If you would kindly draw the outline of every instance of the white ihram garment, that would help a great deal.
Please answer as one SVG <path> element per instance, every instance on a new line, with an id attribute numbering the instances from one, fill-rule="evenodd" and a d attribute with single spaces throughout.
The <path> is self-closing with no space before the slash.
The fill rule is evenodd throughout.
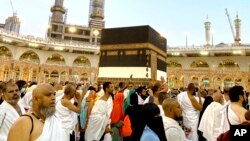
<path id="1" fill-rule="evenodd" d="M 63 132 L 61 122 L 59 118 L 54 115 L 53 116 L 46 118 L 44 125 L 42 134 L 34 141 L 70 141 L 63 138 Z"/>
<path id="2" fill-rule="evenodd" d="M 236 125 L 241 124 L 240 119 L 236 114 L 231 108 L 231 103 L 227 103 L 229 104 L 223 106 L 221 110 L 221 117 L 222 115 L 221 120 L 222 118 L 220 128 L 219 134 L 224 133 L 230 129 L 230 126 L 228 120 L 230 121 L 231 125 Z M 227 109 L 228 106 L 228 111 Z"/>
<path id="3" fill-rule="evenodd" d="M 164 127 L 166 137 L 168 141 L 189 141 L 186 138 L 184 131 L 182 129 L 177 122 L 177 121 L 174 120 L 174 119 L 164 116 L 162 116 Z"/>
<path id="4" fill-rule="evenodd" d="M 61 120 L 62 124 L 62 128 L 64 132 L 63 136 L 64 136 L 65 141 L 69 141 L 70 139 L 70 134 L 72 134 L 74 130 L 77 123 L 77 114 L 61 104 L 61 100 L 59 100 L 56 104 L 56 110 L 55 115 Z"/>
<path id="5" fill-rule="evenodd" d="M 16 110 L 15 110 L 13 106 L 8 103 L 9 102 L 4 101 L 0 106 L 0 141 L 6 141 L 7 139 L 8 134 L 10 129 L 14 123 L 20 116 Z M 25 109 L 19 104 L 18 104 L 21 110 L 22 114 L 26 113 L 25 112 Z"/>
<path id="6" fill-rule="evenodd" d="M 182 113 L 183 117 L 183 123 L 186 128 L 192 128 L 192 132 L 187 136 L 187 139 L 194 141 L 198 141 L 197 126 L 198 126 L 199 114 L 200 112 L 196 109 L 193 106 L 188 96 L 187 92 L 183 92 L 177 95 L 177 99 L 179 103 L 180 104 L 183 111 Z"/>
<path id="7" fill-rule="evenodd" d="M 100 99 L 101 100 L 96 101 L 95 105 L 94 105 L 88 120 L 88 123 L 87 128 L 85 132 L 85 141 L 99 141 L 102 136 L 104 133 L 104 132 L 109 120 L 108 111 L 108 102 Z"/>
<path id="8" fill-rule="evenodd" d="M 221 111 L 222 105 L 220 103 L 216 102 L 212 102 L 205 110 L 200 122 L 199 129 L 202 133 L 203 131 L 203 137 L 207 139 L 209 141 L 216 141 L 218 136 L 220 135 L 219 130 L 220 130 L 221 118 L 222 120 L 221 115 L 222 117 Z"/>

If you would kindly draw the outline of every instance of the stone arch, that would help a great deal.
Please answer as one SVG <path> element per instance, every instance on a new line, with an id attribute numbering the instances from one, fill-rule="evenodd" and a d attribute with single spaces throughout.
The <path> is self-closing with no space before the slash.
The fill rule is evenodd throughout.
<path id="1" fill-rule="evenodd" d="M 51 81 L 49 79 L 50 74 L 48 70 L 44 69 L 46 70 L 43 70 L 43 77 L 42 75 L 43 82 L 49 83 L 47 82 Z"/>
<path id="2" fill-rule="evenodd" d="M 29 77 L 29 68 L 30 67 L 26 66 L 22 69 L 22 79 L 26 81 L 28 81 Z"/>
<path id="3" fill-rule="evenodd" d="M 56 84 L 59 80 L 59 72 L 57 70 L 53 70 L 50 74 L 50 82 L 55 82 Z"/>
<path id="4" fill-rule="evenodd" d="M 205 88 L 210 87 L 211 81 L 209 77 L 207 76 L 205 76 L 201 78 L 201 86 Z"/>
<path id="5" fill-rule="evenodd" d="M 37 79 L 38 74 L 38 70 L 37 69 L 33 69 L 31 79 L 32 81 L 36 81 Z"/>
<path id="6" fill-rule="evenodd" d="M 8 47 L 2 46 L 0 46 L 0 59 L 3 60 L 8 60 L 13 58 L 13 55 L 11 51 Z"/>
<path id="7" fill-rule="evenodd" d="M 60 74 L 60 81 L 64 81 L 63 82 L 67 81 L 68 77 L 67 79 L 68 73 L 66 71 L 62 71 Z"/>
<path id="8" fill-rule="evenodd" d="M 171 60 L 167 62 L 167 68 L 182 68 L 182 66 L 178 61 L 174 60 Z"/>
<path id="9" fill-rule="evenodd" d="M 214 77 L 213 80 L 214 88 L 217 89 L 220 87 L 221 87 L 222 81 L 222 79 L 218 77 Z"/>
<path id="10" fill-rule="evenodd" d="M 18 66 L 14 66 L 13 70 L 14 74 L 13 79 L 16 80 L 20 80 L 21 78 L 21 74 L 20 67 Z"/>
<path id="11" fill-rule="evenodd" d="M 209 68 L 209 66 L 207 62 L 202 60 L 196 60 L 192 62 L 190 66 L 192 68 Z"/>
<path id="12" fill-rule="evenodd" d="M 73 62 L 73 66 L 78 66 L 90 68 L 91 66 L 90 60 L 86 57 L 84 56 L 78 56 Z"/>
<path id="13" fill-rule="evenodd" d="M 231 69 L 235 70 L 239 70 L 240 68 L 237 62 L 234 61 L 230 59 L 227 59 L 225 60 L 220 61 L 219 65 L 218 63 L 218 68 L 220 69 L 224 69 L 233 70 Z"/>
<path id="14" fill-rule="evenodd" d="M 244 86 L 242 85 L 243 83 L 243 79 L 240 77 L 235 78 L 235 82 L 234 80 L 235 85 L 239 85 Z"/>
<path id="15" fill-rule="evenodd" d="M 192 76 L 191 75 L 190 80 L 189 82 L 193 83 L 198 86 L 199 86 L 199 77 L 197 76 Z"/>
<path id="16" fill-rule="evenodd" d="M 228 76 L 227 76 L 223 79 L 224 87 L 232 87 L 233 86 L 235 82 L 234 82 L 233 78 L 232 78 Z"/>
<path id="17" fill-rule="evenodd" d="M 183 87 L 184 89 L 185 84 L 184 80 L 185 82 L 184 75 L 182 75 L 179 79 L 179 87 Z"/>
<path id="18" fill-rule="evenodd" d="M 65 58 L 61 55 L 57 53 L 55 54 L 53 54 L 47 58 L 46 63 L 46 64 L 55 65 L 66 65 L 65 60 Z"/>
<path id="19" fill-rule="evenodd" d="M 37 53 L 31 50 L 27 50 L 29 51 L 26 51 L 20 56 L 19 61 L 23 61 L 28 62 L 35 63 L 39 64 L 40 63 L 40 59 Z"/>
<path id="20" fill-rule="evenodd" d="M 173 88 L 177 86 L 178 84 L 178 80 L 176 76 L 174 75 L 173 75 L 169 77 L 168 83 L 171 89 L 172 88 Z"/>
<path id="21" fill-rule="evenodd" d="M 71 76 L 71 80 L 74 82 L 78 82 L 80 80 L 79 77 L 79 73 L 77 71 L 73 71 Z"/>
<path id="22" fill-rule="evenodd" d="M 3 68 L 3 76 L 2 80 L 4 81 L 8 81 L 10 73 L 9 74 L 10 67 L 8 65 L 4 65 Z"/>

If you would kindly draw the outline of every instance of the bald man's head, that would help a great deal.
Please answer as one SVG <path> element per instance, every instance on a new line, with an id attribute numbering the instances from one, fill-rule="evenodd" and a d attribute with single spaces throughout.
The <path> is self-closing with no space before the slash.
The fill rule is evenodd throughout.
<path id="1" fill-rule="evenodd" d="M 164 100 L 162 104 L 162 106 L 165 112 L 165 110 L 168 110 L 172 108 L 174 104 L 178 103 L 176 99 L 170 98 L 168 98 Z"/>
<path id="2" fill-rule="evenodd" d="M 51 91 L 52 89 L 52 91 L 55 90 L 53 86 L 49 84 L 41 84 L 37 85 L 37 87 L 33 90 L 32 95 L 33 93 L 33 97 L 38 97 L 44 94 L 49 90 Z"/>
<path id="3" fill-rule="evenodd" d="M 222 99 L 223 101 L 223 97 L 220 91 L 221 90 L 216 90 L 215 93 L 214 92 L 212 96 L 214 101 L 217 102 L 221 103 L 222 104 L 223 103 Z"/>
<path id="4" fill-rule="evenodd" d="M 33 110 L 36 110 L 36 112 L 39 112 L 46 117 L 48 117 L 54 114 L 55 112 L 55 91 L 54 87 L 49 84 L 39 84 L 33 91 L 33 97 L 32 102 L 33 102 L 32 106 Z"/>
<path id="5" fill-rule="evenodd" d="M 180 106 L 180 105 L 176 99 L 170 98 L 168 98 L 164 100 L 162 104 L 163 109 L 166 116 L 172 118 L 176 120 L 180 118 L 181 116 L 182 118 L 182 110 Z"/>

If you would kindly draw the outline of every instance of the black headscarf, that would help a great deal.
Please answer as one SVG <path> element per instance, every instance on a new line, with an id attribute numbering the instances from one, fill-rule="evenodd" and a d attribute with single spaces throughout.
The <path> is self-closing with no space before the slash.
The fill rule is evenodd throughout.
<path id="1" fill-rule="evenodd" d="M 143 105 L 140 116 L 140 120 L 138 126 L 135 127 L 135 129 L 132 134 L 133 141 L 140 141 L 140 139 L 144 130 L 145 126 L 147 125 L 152 131 L 156 133 L 160 140 L 161 141 L 167 141 L 165 134 L 162 118 L 163 117 L 159 116 L 160 114 L 160 110 L 156 104 L 152 103 L 148 103 L 144 105 Z"/>

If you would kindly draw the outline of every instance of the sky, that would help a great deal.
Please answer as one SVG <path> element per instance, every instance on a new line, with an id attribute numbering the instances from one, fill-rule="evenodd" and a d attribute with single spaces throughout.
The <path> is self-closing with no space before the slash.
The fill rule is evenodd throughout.
<path id="1" fill-rule="evenodd" d="M 212 24 L 213 36 L 214 45 L 222 42 L 227 43 L 233 43 L 233 38 L 228 20 L 225 14 L 225 8 L 228 9 L 232 22 L 235 18 L 238 11 L 239 17 L 242 21 L 241 36 L 242 43 L 250 43 L 250 16 L 249 14 L 250 0 L 105 0 L 105 28 L 122 27 L 144 25 L 149 25 L 157 31 L 163 36 L 167 38 L 167 45 L 173 47 L 180 46 L 185 46 L 186 42 L 186 33 L 188 33 L 187 42 L 188 40 L 188 47 L 193 45 L 198 46 L 205 44 L 205 32 L 204 23 L 206 20 L 206 16 L 208 15 L 209 20 Z M 26 35 L 32 35 L 36 37 L 45 37 L 46 29 L 48 26 L 48 19 L 51 14 L 50 9 L 54 4 L 54 0 L 12 0 L 13 6 L 22 22 L 21 26 L 20 33 Z M 88 25 L 89 4 L 89 0 L 64 0 L 64 5 L 68 10 L 67 23 L 79 25 Z M 0 0 L 0 23 L 4 23 L 6 18 L 12 15 L 12 9 L 10 4 L 10 0 Z"/>

